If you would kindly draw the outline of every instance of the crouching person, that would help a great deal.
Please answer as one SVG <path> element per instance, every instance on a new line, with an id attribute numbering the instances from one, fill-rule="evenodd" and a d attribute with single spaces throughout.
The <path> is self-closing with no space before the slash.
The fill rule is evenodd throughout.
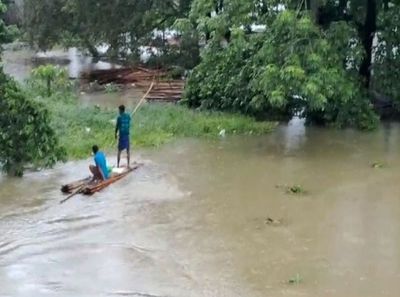
<path id="1" fill-rule="evenodd" d="M 97 145 L 93 145 L 92 150 L 94 155 L 94 159 L 95 165 L 90 165 L 89 168 L 92 174 L 93 174 L 93 178 L 92 181 L 100 181 L 107 180 L 109 177 L 107 164 L 105 155 L 103 152 L 99 151 L 99 149 Z"/>

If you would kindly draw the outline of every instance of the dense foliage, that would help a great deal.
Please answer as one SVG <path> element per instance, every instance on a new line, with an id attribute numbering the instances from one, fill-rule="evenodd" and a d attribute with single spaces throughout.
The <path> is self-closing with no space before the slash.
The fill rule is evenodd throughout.
<path id="1" fill-rule="evenodd" d="M 48 111 L 41 105 L 27 98 L 14 81 L 0 73 L 0 162 L 3 170 L 11 175 L 22 176 L 25 165 L 30 164 L 40 167 L 51 167 L 59 160 L 63 160 L 64 156 L 64 151 L 60 147 L 55 133 L 51 127 Z"/>
<path id="2" fill-rule="evenodd" d="M 180 46 L 168 44 L 165 37 L 161 34 L 155 35 L 155 30 L 164 31 L 171 27 L 176 18 L 185 17 L 189 11 L 190 0 L 157 0 L 153 1 L 143 0 L 122 0 L 118 1 L 100 0 L 25 0 L 24 9 L 25 28 L 30 42 L 43 50 L 48 49 L 57 44 L 68 46 L 77 46 L 90 52 L 95 58 L 100 55 L 98 50 L 99 46 L 108 45 L 108 57 L 115 59 L 122 59 L 135 62 L 139 57 L 141 46 L 148 46 L 157 45 L 167 59 L 156 62 L 161 63 L 167 63 L 178 56 L 175 54 L 186 55 L 188 59 L 181 61 L 174 61 L 174 63 L 190 64 L 190 59 L 196 59 L 196 48 L 192 45 L 198 43 L 190 35 L 183 35 Z"/>
<path id="3" fill-rule="evenodd" d="M 33 165 L 41 167 L 48 167 L 53 165 L 59 160 L 63 160 L 64 152 L 58 144 L 58 140 L 53 130 L 50 126 L 50 122 L 48 111 L 40 104 L 29 99 L 19 87 L 15 81 L 5 75 L 0 67 L 0 168 L 11 175 L 21 176 L 26 165 Z M 1 20 L 0 23 L 0 44 L 9 41 L 9 36 L 7 32 L 7 28 Z M 4 12 L 5 7 L 0 0 L 0 10 Z"/>
<path id="4" fill-rule="evenodd" d="M 283 1 L 193 0 L 189 22 L 196 24 L 196 29 L 208 44 L 202 54 L 202 61 L 194 70 L 188 82 L 186 90 L 186 100 L 189 105 L 197 107 L 240 111 L 261 116 L 276 114 L 291 116 L 298 114 L 306 117 L 308 121 L 341 126 L 354 126 L 366 129 L 373 128 L 377 122 L 377 117 L 372 108 L 371 87 L 398 100 L 399 87 L 396 81 L 400 59 L 397 48 L 400 38 L 398 29 L 399 3 L 372 0 L 364 1 L 323 1 L 313 0 L 300 2 L 296 1 Z M 255 25 L 265 25 L 257 32 L 253 29 Z M 375 46 L 373 40 L 376 33 L 378 38 Z"/>
<path id="5" fill-rule="evenodd" d="M 399 49 L 400 41 L 400 1 L 398 1 L 395 6 L 385 10 L 379 15 L 378 25 L 381 29 L 378 34 L 378 40 L 380 41 L 375 49 L 376 59 L 373 69 L 374 73 L 374 87 L 395 100 L 398 109 L 400 109 L 400 86 L 399 82 L 400 76 L 400 53 Z"/>
<path id="6" fill-rule="evenodd" d="M 272 131 L 276 124 L 269 122 L 258 122 L 250 117 L 236 114 L 226 114 L 219 112 L 200 112 L 191 110 L 186 107 L 177 105 L 148 104 L 141 107 L 140 111 L 133 116 L 131 140 L 135 148 L 142 147 L 157 146 L 179 137 L 217 137 L 222 130 L 227 134 L 263 134 Z M 71 90 L 55 91 L 50 97 L 42 96 L 41 88 L 28 87 L 26 91 L 37 102 L 45 106 L 50 112 L 50 123 L 59 139 L 61 145 L 65 148 L 68 158 L 86 158 L 89 154 L 93 144 L 97 144 L 104 150 L 113 152 L 116 148 L 114 134 L 115 120 L 117 116 L 117 108 L 111 109 L 92 106 L 83 106 L 78 103 L 78 99 Z M 36 85 L 37 78 L 31 77 L 28 85 Z"/>
<path id="7" fill-rule="evenodd" d="M 72 84 L 69 80 L 68 73 L 66 69 L 49 64 L 40 66 L 32 70 L 31 78 L 28 82 L 30 87 L 36 90 L 40 95 L 45 96 L 50 96 L 56 91 L 68 91 Z"/>
<path id="8" fill-rule="evenodd" d="M 263 118 L 267 116 L 291 117 L 296 114 L 306 117 L 308 121 L 341 126 L 354 126 L 368 129 L 375 126 L 378 120 L 372 105 L 387 97 L 392 100 L 400 111 L 400 93 L 398 84 L 400 57 L 398 46 L 400 42 L 399 24 L 400 6 L 399 0 L 233 0 L 191 0 L 171 1 L 123 0 L 119 1 L 37 0 L 25 0 L 25 10 L 26 28 L 30 41 L 45 50 L 56 44 L 77 45 L 88 50 L 96 57 L 99 45 L 109 45 L 108 56 L 136 60 L 142 46 L 155 46 L 161 53 L 161 57 L 154 57 L 149 62 L 154 65 L 180 65 L 189 70 L 196 65 L 188 81 L 186 92 L 186 101 L 190 106 L 222 110 L 237 111 Z M 154 37 L 154 29 L 164 31 L 171 28 L 177 29 L 181 37 L 179 46 L 169 45 L 163 37 Z M 201 60 L 197 59 L 201 51 Z"/>

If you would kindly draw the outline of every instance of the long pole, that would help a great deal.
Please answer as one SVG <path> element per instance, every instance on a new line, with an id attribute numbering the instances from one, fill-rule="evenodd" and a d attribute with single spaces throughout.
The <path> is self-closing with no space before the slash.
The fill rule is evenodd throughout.
<path id="1" fill-rule="evenodd" d="M 139 109 L 141 105 L 144 101 L 151 91 L 154 85 L 154 77 L 153 80 L 148 90 L 147 91 L 136 106 L 132 113 L 131 112 L 131 116 L 135 114 L 138 109 Z"/>

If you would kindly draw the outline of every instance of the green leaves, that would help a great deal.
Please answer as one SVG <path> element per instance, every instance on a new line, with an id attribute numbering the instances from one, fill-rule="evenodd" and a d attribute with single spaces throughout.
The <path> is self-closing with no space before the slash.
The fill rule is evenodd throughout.
<path id="1" fill-rule="evenodd" d="M 390 5 L 390 7 L 379 15 L 378 24 L 381 28 L 381 31 L 377 34 L 378 40 L 375 49 L 375 61 L 373 70 L 374 72 L 374 84 L 376 89 L 395 100 L 398 110 L 400 110 L 400 86 L 399 82 L 400 76 L 400 53 L 399 49 L 400 39 L 400 31 L 398 26 L 400 22 L 400 3 L 394 5 Z"/>
<path id="2" fill-rule="evenodd" d="M 371 127 L 377 121 L 371 108 L 361 95 L 360 86 L 352 71 L 358 65 L 356 40 L 349 42 L 350 30 L 343 24 L 338 25 L 327 34 L 315 25 L 307 15 L 298 16 L 297 12 L 286 10 L 275 15 L 264 32 L 252 35 L 245 34 L 243 28 L 232 26 L 229 43 L 224 47 L 215 42 L 218 38 L 218 34 L 213 37 L 208 48 L 203 51 L 202 61 L 194 70 L 188 81 L 186 89 L 186 102 L 190 105 L 196 107 L 237 111 L 263 117 L 273 114 L 290 115 L 301 113 L 310 122 L 315 121 L 326 124 L 335 123 L 339 126 L 347 125 L 361 127 L 366 126 Z M 347 40 L 333 40 L 334 32 L 339 32 L 336 37 L 342 37 Z M 353 63 L 346 69 L 343 65 Z M 351 117 L 351 121 L 347 120 L 344 115 Z M 365 125 L 366 117 L 371 120 Z M 356 109 L 350 108 L 357 105 Z"/>
<path id="3" fill-rule="evenodd" d="M 64 160 L 65 152 L 60 146 L 57 138 L 53 130 L 50 125 L 49 113 L 42 105 L 27 98 L 16 82 L 3 73 L 2 67 L 0 70 L 0 165 L 1 169 L 11 175 L 22 177 L 25 165 L 30 164 L 40 167 L 48 167 L 53 166 L 58 160 Z M 42 79 L 52 79 L 61 75 L 58 70 L 48 67 L 43 66 L 40 70 L 35 71 L 35 74 Z M 0 43 L 6 42 L 7 30 L 2 21 L 0 21 Z M 4 5 L 0 0 L 0 10 L 4 10 Z"/>
<path id="4" fill-rule="evenodd" d="M 68 72 L 63 68 L 49 64 L 38 67 L 32 70 L 31 76 L 28 82 L 29 86 L 34 89 L 40 94 L 44 96 L 50 97 L 55 91 L 61 92 L 69 90 L 71 86 L 69 79 Z"/>
<path id="5" fill-rule="evenodd" d="M 39 167 L 48 167 L 53 166 L 58 160 L 64 160 L 65 154 L 64 150 L 59 146 L 57 137 L 50 126 L 50 121 L 48 111 L 41 105 L 28 99 L 13 80 L 0 73 L 0 163 L 4 171 L 11 175 L 22 176 L 24 165 L 29 164 L 33 164 Z"/>

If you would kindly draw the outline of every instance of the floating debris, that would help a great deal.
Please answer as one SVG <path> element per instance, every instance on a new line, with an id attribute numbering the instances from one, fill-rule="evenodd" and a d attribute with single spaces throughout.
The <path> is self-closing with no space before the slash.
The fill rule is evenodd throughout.
<path id="1" fill-rule="evenodd" d="M 300 185 L 294 185 L 290 186 L 286 185 L 276 185 L 277 188 L 281 188 L 284 189 L 287 194 L 305 194 L 308 192 Z"/>
<path id="2" fill-rule="evenodd" d="M 290 278 L 288 281 L 289 284 L 296 284 L 296 285 L 300 284 L 303 280 L 298 272 L 294 277 Z"/>
<path id="3" fill-rule="evenodd" d="M 273 219 L 269 217 L 265 220 L 265 224 L 273 226 L 278 226 L 282 225 L 282 220 L 279 220 Z"/>
<path id="4" fill-rule="evenodd" d="M 375 169 L 385 168 L 386 166 L 384 163 L 380 162 L 375 162 L 371 164 L 371 167 Z"/>

